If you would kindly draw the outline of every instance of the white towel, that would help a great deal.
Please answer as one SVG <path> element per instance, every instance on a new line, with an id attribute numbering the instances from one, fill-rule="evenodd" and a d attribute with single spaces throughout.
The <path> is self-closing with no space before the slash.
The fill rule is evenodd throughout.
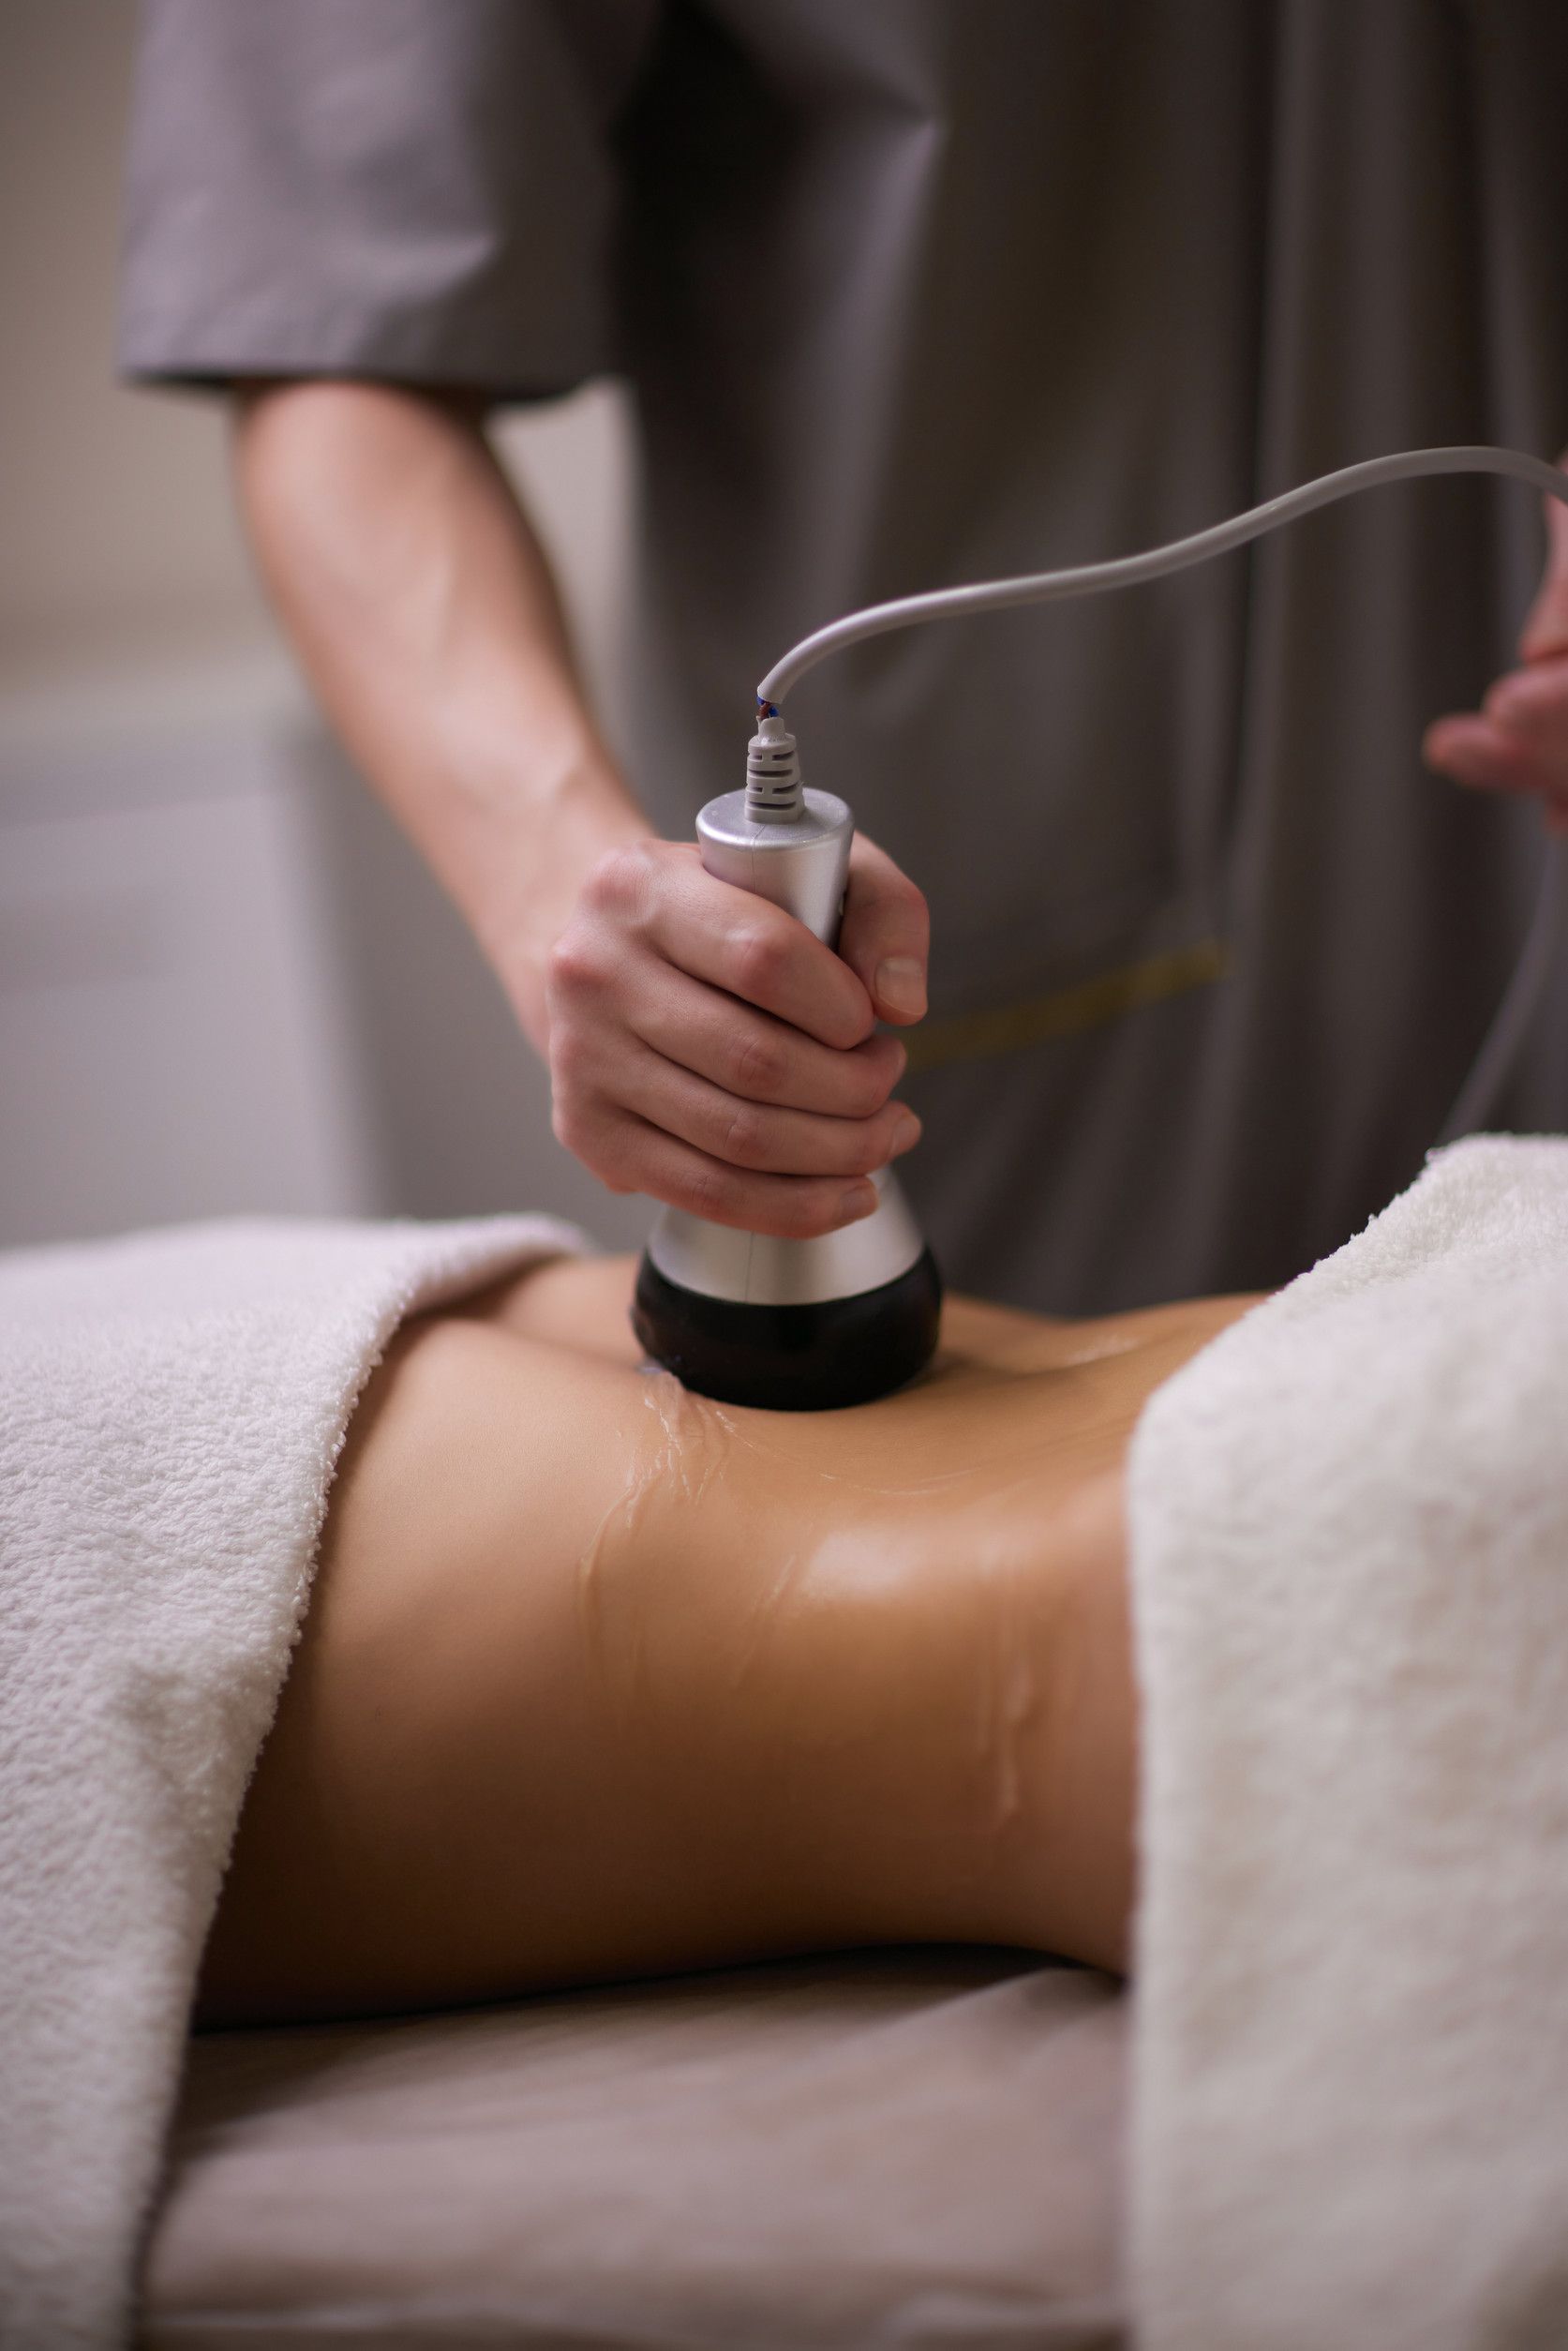
<path id="1" fill-rule="evenodd" d="M 1351 1243 L 1228 1331 L 1152 1400 L 1135 1439 L 1130 1487 L 1132 1558 L 1145 1753 L 1135 2077 L 1133 2292 L 1144 2351 L 1520 2351 L 1568 2343 L 1568 1142 L 1482 1138 L 1453 1148 Z"/>
<path id="2" fill-rule="evenodd" d="M 0 2340 L 8 2351 L 102 2351 L 127 2332 L 135 2256 L 179 2071 L 194 1977 L 246 1786 L 275 1706 L 306 1596 L 329 1481 L 356 1396 L 400 1319 L 536 1257 L 583 1246 L 579 1235 L 541 1217 L 444 1225 L 231 1224 L 0 1258 Z"/>

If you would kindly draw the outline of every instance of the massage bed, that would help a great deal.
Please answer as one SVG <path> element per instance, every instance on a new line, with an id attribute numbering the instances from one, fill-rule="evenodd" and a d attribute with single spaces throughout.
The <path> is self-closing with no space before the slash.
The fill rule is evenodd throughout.
<path id="1" fill-rule="evenodd" d="M 1118 2284 L 1125 2036 L 1123 1998 L 1109 1978 L 1009 1953 L 936 1950 L 799 1962 L 396 2022 L 200 2035 L 192 2041 L 164 2189 L 143 2272 L 141 2351 L 315 2351 L 362 2345 L 449 2351 L 513 2344 L 649 2347 L 942 2345 L 968 2351 L 1101 2351 L 1123 2341 Z"/>

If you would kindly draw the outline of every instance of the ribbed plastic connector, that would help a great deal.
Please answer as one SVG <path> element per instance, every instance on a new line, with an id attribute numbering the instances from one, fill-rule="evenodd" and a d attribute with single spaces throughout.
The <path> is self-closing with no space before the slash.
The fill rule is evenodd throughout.
<path id="1" fill-rule="evenodd" d="M 803 788 L 796 740 L 780 715 L 762 716 L 747 749 L 746 816 L 753 823 L 792 823 L 798 820 L 803 809 Z"/>

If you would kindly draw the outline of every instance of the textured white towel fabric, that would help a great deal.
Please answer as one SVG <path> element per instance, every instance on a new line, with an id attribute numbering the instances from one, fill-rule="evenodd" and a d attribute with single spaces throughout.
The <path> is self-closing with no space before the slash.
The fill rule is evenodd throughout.
<path id="1" fill-rule="evenodd" d="M 306 1595 L 331 1474 L 359 1389 L 400 1320 L 530 1260 L 583 1246 L 580 1235 L 539 1217 L 442 1225 L 230 1224 L 0 1258 L 0 2340 L 8 2351 L 100 2351 L 127 2336 L 135 2256 L 178 2075 L 195 1972 L 247 1778 L 275 1707 Z"/>
<path id="2" fill-rule="evenodd" d="M 1348 1246 L 1232 1327 L 1153 1399 L 1135 1439 L 1130 1488 L 1136 1637 L 1144 1703 L 1143 1891 L 1135 2062 L 1133 2293 L 1143 2351 L 1522 2351 L 1568 2343 L 1568 1142 L 1478 1138 L 1436 1157 L 1418 1183 Z"/>

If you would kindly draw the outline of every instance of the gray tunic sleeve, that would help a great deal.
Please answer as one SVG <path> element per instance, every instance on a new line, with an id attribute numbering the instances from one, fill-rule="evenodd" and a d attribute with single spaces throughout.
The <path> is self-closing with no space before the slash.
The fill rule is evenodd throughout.
<path id="1" fill-rule="evenodd" d="M 340 373 L 468 386 L 518 398 L 560 393 L 613 363 L 608 254 L 617 194 L 611 130 L 650 34 L 656 0 L 146 0 L 131 127 L 119 359 L 127 375 L 203 382 L 246 374 Z"/>

